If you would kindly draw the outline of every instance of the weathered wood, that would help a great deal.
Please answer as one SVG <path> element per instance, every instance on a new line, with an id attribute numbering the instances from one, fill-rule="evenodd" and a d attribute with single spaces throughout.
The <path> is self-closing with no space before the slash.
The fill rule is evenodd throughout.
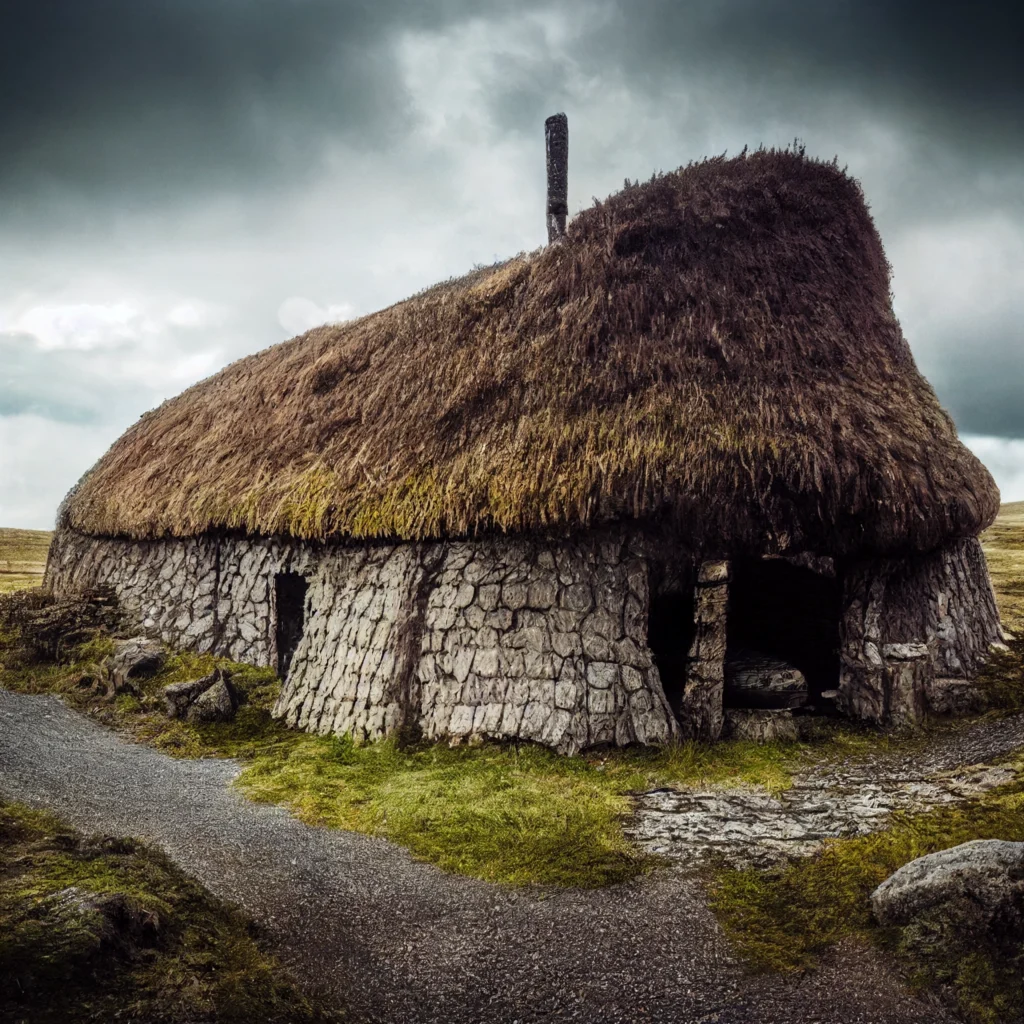
<path id="1" fill-rule="evenodd" d="M 723 703 L 724 693 L 729 567 L 728 561 L 703 562 L 699 571 L 695 597 L 695 633 L 689 656 L 690 660 L 680 714 L 680 726 L 686 739 L 717 740 L 723 729 Z"/>
<path id="2" fill-rule="evenodd" d="M 564 113 L 559 113 L 545 119 L 546 158 L 547 166 L 547 199 L 546 216 L 549 244 L 556 241 L 565 234 L 568 207 L 567 198 L 568 150 L 568 131 L 567 118 Z"/>

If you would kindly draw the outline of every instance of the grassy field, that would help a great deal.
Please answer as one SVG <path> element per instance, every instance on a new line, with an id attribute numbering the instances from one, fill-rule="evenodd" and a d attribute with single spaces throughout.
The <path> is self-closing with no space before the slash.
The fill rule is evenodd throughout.
<path id="1" fill-rule="evenodd" d="M 61 1024 L 72 1021 L 159 1021 L 163 1024 L 193 1024 L 265 1021 L 274 1024 L 310 1024 L 342 1018 L 310 1003 L 283 974 L 253 923 L 215 898 L 160 853 L 134 840 L 80 835 L 53 816 L 0 800 L 0 1019 L 15 1024 Z"/>
<path id="2" fill-rule="evenodd" d="M 80 649 L 73 664 L 2 668 L 5 650 L 0 636 L 0 686 L 21 693 L 56 693 L 83 713 L 140 741 L 179 757 L 219 756 L 240 758 L 246 766 L 235 784 L 251 799 L 285 805 L 303 821 L 377 835 L 407 846 L 415 855 L 448 870 L 496 882 L 596 887 L 623 881 L 650 870 L 658 862 L 637 852 L 623 835 L 622 824 L 631 812 L 631 793 L 659 786 L 747 785 L 780 792 L 791 784 L 791 772 L 814 761 L 873 749 L 920 744 L 920 738 L 887 737 L 865 728 L 841 727 L 815 744 L 690 743 L 670 748 L 613 750 L 568 759 L 536 745 L 493 744 L 451 748 L 442 744 L 399 745 L 392 740 L 357 747 L 349 739 L 315 736 L 285 728 L 269 714 L 281 686 L 273 672 L 188 653 L 176 654 L 157 676 L 138 682 L 138 693 L 109 700 L 86 682 L 111 643 L 103 638 Z M 161 692 L 167 684 L 206 675 L 218 666 L 230 669 L 243 702 L 233 722 L 195 725 L 165 717 Z"/>
<path id="3" fill-rule="evenodd" d="M 41 585 L 47 554 L 52 535 L 49 531 L 40 531 L 0 528 L 0 593 L 8 592 Z"/>
<path id="4" fill-rule="evenodd" d="M 981 537 L 1004 625 L 1012 632 L 1024 636 L 1024 501 L 1003 505 L 996 523 Z"/>

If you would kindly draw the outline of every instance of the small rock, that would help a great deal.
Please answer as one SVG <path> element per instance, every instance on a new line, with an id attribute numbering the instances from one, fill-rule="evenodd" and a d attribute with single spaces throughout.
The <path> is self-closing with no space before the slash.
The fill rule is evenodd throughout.
<path id="1" fill-rule="evenodd" d="M 121 641 L 115 641 L 114 653 L 104 661 L 103 666 L 110 678 L 114 692 L 119 692 L 126 688 L 129 680 L 153 675 L 162 668 L 166 660 L 166 651 L 159 641 L 140 636 Z"/>
<path id="2" fill-rule="evenodd" d="M 956 715 L 968 713 L 981 707 L 984 699 L 977 686 L 967 679 L 938 677 L 932 680 L 927 687 L 927 701 L 929 709 L 932 713 Z"/>
<path id="3" fill-rule="evenodd" d="M 995 840 L 976 840 L 914 860 L 900 868 L 874 891 L 871 898 L 873 912 L 880 923 L 886 926 L 904 926 L 937 916 L 958 927 L 962 936 L 987 933 L 1002 938 L 1013 936 L 1024 939 L 1024 843 Z"/>
<path id="4" fill-rule="evenodd" d="M 170 684 L 164 688 L 163 692 L 168 718 L 183 718 L 192 703 L 214 684 L 217 677 L 215 672 L 199 679 Z"/>
<path id="5" fill-rule="evenodd" d="M 190 723 L 201 723 L 231 720 L 238 706 L 238 698 L 227 674 L 218 670 L 219 677 L 188 707 L 185 717 Z"/>
<path id="6" fill-rule="evenodd" d="M 764 743 L 776 741 L 796 741 L 798 737 L 797 727 L 791 712 L 785 709 L 750 709 L 726 708 L 724 714 L 724 732 L 729 738 Z"/>
<path id="7" fill-rule="evenodd" d="M 748 708 L 796 708 L 808 701 L 808 684 L 802 672 L 787 662 L 758 652 L 738 652 L 729 658 L 725 667 L 725 685 L 727 698 L 734 706 Z"/>

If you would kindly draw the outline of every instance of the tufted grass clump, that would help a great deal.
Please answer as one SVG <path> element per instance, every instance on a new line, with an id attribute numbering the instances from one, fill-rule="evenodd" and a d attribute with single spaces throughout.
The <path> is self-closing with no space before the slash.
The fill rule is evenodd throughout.
<path id="1" fill-rule="evenodd" d="M 284 804 L 303 821 L 383 836 L 408 848 L 416 856 L 447 870 L 492 881 L 595 887 L 623 881 L 647 869 L 653 862 L 630 847 L 619 826 L 630 810 L 628 799 L 612 779 L 603 777 L 595 765 L 581 758 L 565 758 L 534 745 L 463 748 L 429 745 L 403 748 L 391 740 L 358 747 L 346 739 L 312 737 L 289 750 L 255 758 L 236 783 L 250 799 Z"/>
<path id="2" fill-rule="evenodd" d="M 175 1024 L 193 1024 L 264 1021 L 276 1024 L 309 1024 L 341 1018 L 309 1001 L 283 973 L 253 924 L 234 909 L 216 899 L 159 852 L 128 838 L 84 837 L 51 815 L 0 800 L 0 1019 L 51 1024 L 68 1021 L 146 1020 Z M 119 913 L 104 915 L 94 904 L 112 901 Z"/>
<path id="3" fill-rule="evenodd" d="M 983 1024 L 1024 1020 L 1024 991 L 1019 964 L 1006 964 L 975 939 L 968 948 L 910 945 L 899 929 L 882 929 L 873 919 L 869 899 L 871 892 L 897 869 L 913 859 L 976 839 L 1024 840 L 1024 778 L 961 803 L 919 814 L 895 813 L 888 828 L 863 837 L 829 840 L 819 853 L 770 871 L 718 869 L 711 883 L 711 904 L 730 939 L 744 958 L 761 969 L 796 974 L 812 969 L 842 940 L 852 938 L 877 943 L 895 956 L 913 986 L 943 989 L 967 1021 Z"/>

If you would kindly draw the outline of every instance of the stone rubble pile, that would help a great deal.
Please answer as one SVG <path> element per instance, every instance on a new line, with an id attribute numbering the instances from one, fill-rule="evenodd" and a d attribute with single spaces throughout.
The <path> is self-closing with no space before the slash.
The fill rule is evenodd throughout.
<path id="1" fill-rule="evenodd" d="M 231 681 L 230 673 L 223 669 L 217 669 L 212 673 L 199 679 L 171 684 L 163 689 L 167 717 L 186 720 L 191 723 L 202 723 L 231 720 L 239 705 L 239 696 Z"/>

